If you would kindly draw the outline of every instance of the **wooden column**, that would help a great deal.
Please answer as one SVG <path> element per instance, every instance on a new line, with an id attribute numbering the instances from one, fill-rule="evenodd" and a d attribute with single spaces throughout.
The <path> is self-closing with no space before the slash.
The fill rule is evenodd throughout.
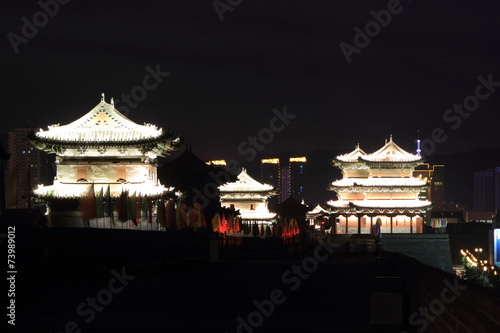
<path id="1" fill-rule="evenodd" d="M 410 233 L 413 233 L 413 217 L 414 216 L 410 215 Z"/>
<path id="2" fill-rule="evenodd" d="M 358 234 L 361 234 L 361 214 L 357 214 L 358 220 Z"/>
<path id="3" fill-rule="evenodd" d="M 347 213 L 345 217 L 346 219 L 346 229 L 345 233 L 348 234 L 348 216 Z"/>
<path id="4" fill-rule="evenodd" d="M 390 219 L 390 232 L 392 235 L 393 231 L 393 217 L 391 214 Z"/>

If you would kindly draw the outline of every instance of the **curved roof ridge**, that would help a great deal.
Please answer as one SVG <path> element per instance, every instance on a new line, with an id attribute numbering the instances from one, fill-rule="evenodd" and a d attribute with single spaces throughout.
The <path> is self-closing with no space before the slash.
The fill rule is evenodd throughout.
<path id="1" fill-rule="evenodd" d="M 225 184 L 219 187 L 221 192 L 250 192 L 254 191 L 256 192 L 271 191 L 275 190 L 273 186 L 268 184 L 258 182 L 248 174 L 245 168 L 241 168 L 243 169 L 237 177 L 237 181 Z"/>
<path id="2" fill-rule="evenodd" d="M 416 155 L 408 152 L 403 149 L 394 142 L 391 134 L 389 141 L 387 141 L 383 147 L 376 151 L 370 154 L 360 157 L 363 159 L 369 161 L 417 161 L 421 159 L 421 156 Z"/>
<path id="3" fill-rule="evenodd" d="M 341 160 L 339 161 L 353 162 L 357 161 L 359 157 L 367 155 L 366 154 L 360 147 L 359 142 L 353 151 L 350 151 L 352 152 L 337 156 L 336 159 Z"/>
<path id="4" fill-rule="evenodd" d="M 163 133 L 162 129 L 154 125 L 148 124 L 140 125 L 134 122 L 118 111 L 114 106 L 114 102 L 106 103 L 103 97 L 100 102 L 94 108 L 78 119 L 68 124 L 60 126 L 59 124 L 48 126 L 48 131 L 41 130 L 35 133 L 37 137 L 47 139 L 54 139 L 64 141 L 81 141 L 86 142 L 119 141 L 123 142 L 157 138 L 161 137 Z"/>

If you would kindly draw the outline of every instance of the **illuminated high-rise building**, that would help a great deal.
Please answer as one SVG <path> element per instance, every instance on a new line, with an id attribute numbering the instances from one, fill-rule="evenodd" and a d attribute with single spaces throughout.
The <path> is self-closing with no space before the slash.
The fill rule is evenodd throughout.
<path id="1" fill-rule="evenodd" d="M 25 209 L 30 207 L 31 203 L 31 193 L 38 185 L 47 182 L 48 166 L 47 154 L 33 147 L 27 139 L 27 135 L 33 129 L 27 128 L 19 128 L 8 131 L 8 152 L 12 155 L 7 162 L 7 169 L 5 174 L 6 192 L 6 208 L 14 208 Z"/>
<path id="2" fill-rule="evenodd" d="M 495 211 L 495 208 L 500 208 L 497 202 L 499 197 L 496 195 L 498 192 L 497 184 L 499 183 L 500 168 L 496 168 L 477 172 L 474 173 L 474 211 Z"/>
<path id="3" fill-rule="evenodd" d="M 304 197 L 304 192 L 307 188 L 306 173 L 306 157 L 290 157 L 286 158 L 270 158 L 261 160 L 261 181 L 273 185 L 275 188 L 280 190 L 279 197 L 271 198 L 270 205 L 272 208 L 277 203 L 279 198 L 279 203 L 283 202 L 291 196 L 300 202 Z"/>
<path id="4" fill-rule="evenodd" d="M 423 163 L 415 168 L 413 175 L 414 177 L 418 177 L 427 182 L 429 186 L 423 189 L 420 195 L 420 199 L 431 201 L 434 205 L 439 206 L 445 203 L 445 198 L 444 173 L 444 165 L 431 165 L 427 163 Z"/>
<path id="5" fill-rule="evenodd" d="M 261 179 L 260 177 L 261 182 L 271 185 L 279 191 L 281 188 L 281 177 L 280 158 L 271 158 L 269 159 L 262 159 L 261 162 Z M 275 207 L 281 201 L 279 196 L 274 196 L 269 198 L 269 207 Z"/>
<path id="6" fill-rule="evenodd" d="M 285 165 L 287 166 L 281 168 L 280 175 L 281 175 L 280 180 L 281 178 L 280 191 L 280 203 L 284 202 L 287 199 L 291 196 L 291 185 L 290 170 L 288 165 Z"/>
<path id="7" fill-rule="evenodd" d="M 307 178 L 306 165 L 307 161 L 306 157 L 289 157 L 289 168 L 290 188 L 290 192 L 291 196 L 300 201 L 304 199 L 304 192 L 307 187 Z"/>

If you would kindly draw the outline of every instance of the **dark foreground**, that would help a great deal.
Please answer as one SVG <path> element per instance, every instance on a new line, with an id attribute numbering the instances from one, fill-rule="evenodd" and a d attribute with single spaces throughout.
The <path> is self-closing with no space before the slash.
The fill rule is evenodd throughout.
<path id="1" fill-rule="evenodd" d="M 126 239 L 117 234 L 112 238 L 104 237 L 102 242 L 92 234 L 86 237 L 73 238 L 70 231 L 64 231 L 65 237 L 50 238 L 51 233 L 44 233 L 41 244 L 34 235 L 20 258 L 31 267 L 16 281 L 16 325 L 8 328 L 16 332 L 246 332 L 500 332 L 500 296 L 457 280 L 453 275 L 422 264 L 413 259 L 392 253 L 344 253 L 345 246 L 338 246 L 332 254 L 317 245 L 311 245 L 303 251 L 289 251 L 288 245 L 277 247 L 273 242 L 253 244 L 252 253 L 243 253 L 238 247 L 228 252 L 219 261 L 209 261 L 204 243 L 197 240 L 198 252 L 186 252 L 192 247 L 185 239 L 172 249 L 163 246 L 164 242 L 143 242 L 133 247 L 119 245 Z M 158 251 L 177 255 L 164 257 Z M 112 242 L 114 247 L 108 248 L 103 245 Z M 265 252 L 254 251 L 265 248 Z M 184 258 L 180 263 L 176 258 Z"/>
<path id="2" fill-rule="evenodd" d="M 134 270 L 133 268 L 92 276 L 55 277 L 25 284 L 19 287 L 17 301 L 16 332 L 250 332 L 396 332 L 404 331 L 402 326 L 370 326 L 370 296 L 376 289 L 395 288 L 397 292 L 398 286 L 376 282 L 375 275 L 397 273 L 386 260 L 360 256 L 348 257 L 341 254 L 335 254 L 315 267 L 312 259 L 303 260 L 291 259 L 288 254 L 278 254 L 267 258 L 257 257 L 236 261 L 178 263 L 163 268 Z M 408 316 L 411 303 L 411 292 L 403 287 L 403 310 Z M 413 326 L 406 324 L 406 331 L 415 333 L 423 324 Z M 389 312 L 391 304 L 384 304 Z M 493 328 L 483 332 L 496 332 Z M 460 304 L 445 305 L 451 308 Z M 294 265 L 302 269 L 294 271 Z"/>
<path id="3" fill-rule="evenodd" d="M 256 314 L 249 319 L 259 332 L 293 331 L 300 332 L 322 331 L 369 332 L 369 295 L 375 268 L 368 263 L 323 263 L 315 271 L 311 263 L 310 274 L 302 270 L 297 274 L 292 271 L 294 264 L 302 267 L 300 261 L 294 262 L 278 255 L 274 258 L 256 258 L 239 261 L 219 262 L 196 262 L 177 264 L 161 269 L 142 271 L 116 269 L 120 276 L 125 272 L 126 285 L 109 300 L 105 297 L 110 294 L 102 289 L 109 289 L 109 282 L 117 275 L 112 273 L 98 276 L 53 278 L 19 287 L 16 332 L 65 332 L 65 325 L 76 328 L 67 332 L 78 332 L 77 327 L 85 332 L 237 332 L 239 316 L 248 322 L 248 315 L 257 310 L 253 302 L 257 300 L 268 317 Z M 100 298 L 106 304 L 94 311 L 87 298 Z M 112 286 L 116 291 L 124 284 L 117 281 Z M 270 305 L 272 291 L 278 304 Z M 249 325 L 240 332 L 251 332 Z"/>

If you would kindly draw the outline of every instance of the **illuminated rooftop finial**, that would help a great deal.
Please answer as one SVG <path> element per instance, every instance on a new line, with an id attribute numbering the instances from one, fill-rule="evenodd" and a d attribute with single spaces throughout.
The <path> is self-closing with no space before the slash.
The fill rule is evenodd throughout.
<path id="1" fill-rule="evenodd" d="M 105 95 L 103 91 L 101 94 L 101 102 L 105 102 Z"/>
<path id="2" fill-rule="evenodd" d="M 112 96 L 110 103 L 114 108 L 114 99 Z"/>
<path id="3" fill-rule="evenodd" d="M 390 134 L 390 142 L 392 142 L 393 141 L 392 136 L 392 134 Z"/>
<path id="4" fill-rule="evenodd" d="M 417 147 L 416 152 L 418 156 L 421 156 L 421 148 L 420 143 L 421 141 L 419 135 L 419 130 L 417 130 Z"/>

